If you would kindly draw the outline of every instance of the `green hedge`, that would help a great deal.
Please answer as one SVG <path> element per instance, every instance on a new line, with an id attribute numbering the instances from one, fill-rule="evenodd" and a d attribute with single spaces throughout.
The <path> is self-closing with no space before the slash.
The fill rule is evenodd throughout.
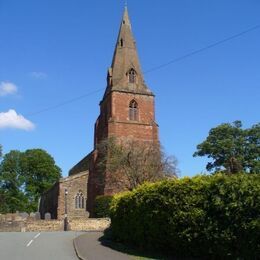
<path id="1" fill-rule="evenodd" d="M 140 248 L 159 250 L 166 252 L 173 256 L 213 258 L 229 258 L 242 257 L 246 259 L 256 259 L 260 254 L 260 175 L 252 175 L 242 174 L 230 176 L 223 175 L 199 176 L 192 178 L 185 178 L 178 180 L 170 180 L 153 184 L 146 184 L 131 192 L 116 195 L 112 202 L 111 209 L 111 227 L 112 235 L 115 240 L 134 245 Z"/>
<path id="2" fill-rule="evenodd" d="M 110 213 L 110 205 L 113 198 L 113 196 L 105 195 L 101 196 L 97 196 L 95 200 L 94 213 L 95 217 L 100 218 L 109 217 Z"/>

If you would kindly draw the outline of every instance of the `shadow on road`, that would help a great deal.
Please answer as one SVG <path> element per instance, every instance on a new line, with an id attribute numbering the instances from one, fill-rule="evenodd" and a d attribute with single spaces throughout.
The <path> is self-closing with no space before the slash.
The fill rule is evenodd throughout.
<path id="1" fill-rule="evenodd" d="M 135 248 L 136 247 L 130 245 L 126 245 L 122 243 L 113 241 L 112 238 L 112 234 L 110 229 L 109 229 L 105 231 L 103 236 L 99 238 L 99 242 L 100 242 L 102 246 L 108 247 L 116 251 L 126 254 L 133 257 L 137 259 L 146 259 L 165 260 L 178 260 L 180 259 L 176 258 L 162 254 L 162 253 L 147 251 L 141 249 Z"/>

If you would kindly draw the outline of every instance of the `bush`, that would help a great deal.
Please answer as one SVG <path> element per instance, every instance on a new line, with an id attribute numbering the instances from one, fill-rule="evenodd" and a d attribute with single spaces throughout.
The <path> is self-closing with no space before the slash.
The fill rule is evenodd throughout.
<path id="1" fill-rule="evenodd" d="M 146 184 L 133 191 L 116 195 L 112 202 L 111 209 L 111 225 L 112 235 L 115 240 L 134 245 L 140 248 L 160 250 L 175 256 L 212 258 L 243 257 L 247 259 L 256 259 L 260 254 L 260 175 L 249 175 L 245 174 L 229 176 L 217 174 L 212 176 L 199 176 L 192 178 L 186 178 L 178 180 L 170 180 L 152 184 Z"/>
<path id="2" fill-rule="evenodd" d="M 95 200 L 94 213 L 95 217 L 100 218 L 109 217 L 110 213 L 110 205 L 113 198 L 113 196 L 105 195 L 101 196 L 97 196 Z"/>

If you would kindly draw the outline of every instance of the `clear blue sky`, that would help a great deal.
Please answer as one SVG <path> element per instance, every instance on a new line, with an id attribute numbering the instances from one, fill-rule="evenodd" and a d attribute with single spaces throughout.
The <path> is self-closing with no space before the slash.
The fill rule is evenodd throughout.
<path id="1" fill-rule="evenodd" d="M 23 150 L 31 148 L 43 148 L 52 155 L 66 176 L 69 169 L 92 149 L 94 123 L 99 113 L 99 105 L 104 90 L 61 107 L 37 114 L 41 110 L 105 87 L 107 69 L 110 65 L 124 6 L 124 0 L 36 0 L 0 0 L 0 116 L 2 123 L 0 130 L 0 141 L 6 153 L 13 149 Z M 160 129 L 160 139 L 168 154 L 174 154 L 178 159 L 182 176 L 204 172 L 207 159 L 192 157 L 198 143 L 205 139 L 210 129 L 221 123 L 242 120 L 246 128 L 260 121 L 260 28 L 208 50 L 145 75 L 146 82 L 156 95 L 156 116 Z M 254 0 L 200 0 L 196 1 L 192 0 L 128 0 L 128 7 L 143 71 L 168 62 L 181 56 L 260 24 L 260 0 Z"/>

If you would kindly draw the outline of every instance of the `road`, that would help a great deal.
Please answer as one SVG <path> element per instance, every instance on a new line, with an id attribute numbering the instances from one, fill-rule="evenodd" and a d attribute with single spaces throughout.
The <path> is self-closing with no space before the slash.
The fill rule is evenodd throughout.
<path id="1" fill-rule="evenodd" d="M 81 232 L 44 232 L 40 233 L 34 232 L 18 232 L 20 233 L 13 232 L 7 233 L 3 232 L 2 234 L 0 231 L 0 259 L 3 260 L 60 260 L 78 260 L 75 251 L 73 247 L 73 239 L 78 236 L 84 233 Z"/>

